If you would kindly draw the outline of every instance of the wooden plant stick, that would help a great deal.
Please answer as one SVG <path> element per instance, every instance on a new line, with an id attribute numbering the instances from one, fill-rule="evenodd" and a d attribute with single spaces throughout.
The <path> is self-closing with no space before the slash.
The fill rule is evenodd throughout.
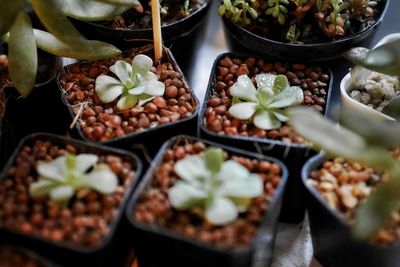
<path id="1" fill-rule="evenodd" d="M 155 61 L 159 61 L 161 59 L 162 55 L 162 39 L 161 28 L 160 7 L 159 0 L 151 0 L 152 21 L 153 32 L 153 36 L 155 53 Z"/>

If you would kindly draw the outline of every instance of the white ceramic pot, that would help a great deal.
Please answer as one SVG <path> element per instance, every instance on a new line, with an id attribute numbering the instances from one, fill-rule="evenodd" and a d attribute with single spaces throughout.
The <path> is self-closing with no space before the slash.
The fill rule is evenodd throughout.
<path id="1" fill-rule="evenodd" d="M 351 76 L 349 72 L 342 80 L 340 84 L 341 94 L 341 105 L 346 107 L 355 108 L 363 111 L 378 119 L 385 120 L 393 120 L 395 119 L 381 112 L 371 108 L 351 98 L 349 95 L 351 88 Z M 395 33 L 386 36 L 379 41 L 375 47 L 381 46 L 381 45 L 394 40 L 400 39 L 400 33 Z"/>

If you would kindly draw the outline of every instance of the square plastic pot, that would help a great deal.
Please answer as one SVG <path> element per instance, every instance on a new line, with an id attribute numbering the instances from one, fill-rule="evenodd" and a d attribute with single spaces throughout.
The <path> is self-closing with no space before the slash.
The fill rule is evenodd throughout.
<path id="1" fill-rule="evenodd" d="M 306 160 L 315 153 L 306 145 L 302 144 L 288 144 L 282 141 L 265 138 L 251 137 L 235 135 L 230 136 L 225 134 L 221 135 L 213 132 L 206 128 L 204 124 L 204 118 L 207 107 L 208 100 L 211 96 L 212 91 L 216 82 L 216 77 L 218 62 L 226 56 L 242 59 L 246 59 L 254 56 L 256 60 L 262 58 L 269 62 L 276 62 L 277 58 L 269 58 L 233 53 L 225 53 L 218 56 L 215 61 L 212 69 L 203 105 L 199 115 L 199 133 L 201 137 L 212 141 L 246 150 L 251 152 L 258 153 L 274 157 L 283 161 L 289 169 L 289 177 L 285 192 L 280 220 L 284 222 L 293 223 L 300 223 L 304 218 L 306 206 L 305 205 L 305 195 L 304 188 L 301 181 L 301 170 Z M 330 77 L 326 101 L 325 112 L 325 117 L 329 108 L 333 79 L 333 73 L 327 68 Z"/>
<path id="2" fill-rule="evenodd" d="M 228 267 L 269 266 L 272 259 L 272 255 L 275 239 L 276 230 L 283 194 L 283 190 L 286 184 L 288 172 L 286 166 L 280 161 L 274 158 L 264 156 L 225 146 L 198 138 L 186 136 L 178 136 L 168 141 L 162 146 L 153 163 L 142 180 L 138 188 L 133 195 L 129 202 L 126 213 L 132 228 L 132 240 L 134 240 L 139 261 L 139 266 L 144 267 L 169 266 L 182 267 L 186 266 L 197 267 Z M 145 225 L 135 221 L 133 214 L 135 206 L 143 192 L 149 187 L 153 179 L 155 171 L 162 161 L 165 152 L 174 144 L 185 139 L 202 141 L 207 145 L 219 147 L 232 154 L 236 155 L 265 160 L 279 164 L 282 171 L 280 183 L 276 190 L 273 198 L 269 204 L 262 221 L 252 242 L 249 246 L 234 250 L 225 249 L 201 242 L 195 239 L 190 239 L 172 230 L 162 227 Z"/>
<path id="3" fill-rule="evenodd" d="M 148 153 L 151 157 L 156 153 L 164 141 L 179 134 L 195 134 L 197 126 L 197 119 L 199 107 L 199 102 L 194 92 L 189 85 L 183 73 L 179 67 L 175 59 L 169 49 L 164 48 L 163 53 L 163 62 L 171 63 L 182 76 L 182 81 L 187 88 L 191 95 L 193 100 L 194 110 L 190 116 L 185 118 L 180 119 L 174 122 L 158 125 L 155 127 L 147 128 L 141 132 L 131 133 L 119 138 L 115 138 L 104 142 L 96 142 L 89 139 L 84 136 L 82 127 L 79 122 L 74 126 L 73 135 L 78 138 L 88 142 L 93 142 L 101 144 L 135 151 L 143 161 L 143 163 L 146 163 L 146 158 L 145 153 Z M 61 94 L 62 100 L 67 107 L 72 122 L 75 117 L 76 116 L 67 100 L 64 90 L 59 81 L 61 73 L 59 73 L 57 81 Z M 134 50 L 145 54 L 153 53 L 153 47 L 151 45 L 136 49 Z M 140 147 L 145 148 L 146 152 L 141 149 L 136 149 L 132 147 Z"/>
<path id="4" fill-rule="evenodd" d="M 374 245 L 364 241 L 357 241 L 352 236 L 349 225 L 341 214 L 329 206 L 318 191 L 313 186 L 308 185 L 307 181 L 310 176 L 311 171 L 318 169 L 327 158 L 322 153 L 311 158 L 305 165 L 302 171 L 302 180 L 307 191 L 307 203 L 311 234 L 315 257 L 317 258 L 324 267 L 355 266 L 372 267 L 389 267 L 398 266 L 400 261 L 400 245 L 395 245 L 386 247 Z"/>
<path id="5" fill-rule="evenodd" d="M 81 153 L 91 153 L 101 155 L 105 155 L 109 154 L 119 156 L 130 162 L 135 170 L 135 176 L 125 193 L 120 205 L 116 211 L 116 215 L 109 227 L 109 232 L 98 245 L 87 247 L 74 245 L 64 242 L 53 242 L 38 236 L 27 235 L 15 230 L 0 227 L 0 235 L 5 242 L 19 246 L 23 246 L 36 251 L 44 255 L 50 259 L 67 266 L 109 266 L 108 258 L 113 255 L 115 248 L 120 249 L 121 254 L 125 248 L 121 246 L 118 241 L 120 235 L 123 234 L 119 230 L 127 202 L 139 179 L 142 169 L 142 163 L 136 155 L 126 151 L 93 144 L 89 144 L 76 140 L 62 137 L 50 134 L 39 133 L 30 135 L 22 140 L 11 157 L 0 175 L 0 180 L 6 179 L 9 169 L 13 166 L 14 162 L 22 147 L 27 145 L 31 145 L 37 140 L 49 141 L 53 144 L 60 145 L 64 145 L 71 144 L 79 148 Z"/>

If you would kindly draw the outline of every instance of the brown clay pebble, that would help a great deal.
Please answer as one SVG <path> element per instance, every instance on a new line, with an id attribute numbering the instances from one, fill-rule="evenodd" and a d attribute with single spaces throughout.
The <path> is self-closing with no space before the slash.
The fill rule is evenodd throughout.
<path id="1" fill-rule="evenodd" d="M 202 142 L 185 139 L 172 145 L 170 149 L 166 150 L 162 163 L 155 169 L 155 175 L 151 184 L 150 188 L 143 192 L 138 202 L 134 208 L 134 218 L 141 223 L 155 225 L 177 231 L 181 234 L 189 238 L 194 238 L 200 241 L 228 248 L 238 248 L 249 245 L 253 238 L 268 204 L 271 200 L 280 181 L 280 170 L 279 165 L 257 159 L 251 160 L 247 158 L 235 156 L 227 154 L 226 160 L 235 160 L 254 173 L 263 177 L 264 182 L 270 189 L 252 201 L 247 212 L 242 212 L 237 220 L 230 224 L 222 226 L 216 226 L 208 222 L 194 212 L 186 211 L 180 211 L 172 208 L 168 200 L 167 190 L 180 179 L 173 170 L 174 164 L 179 160 L 189 155 L 201 153 L 207 146 Z"/>

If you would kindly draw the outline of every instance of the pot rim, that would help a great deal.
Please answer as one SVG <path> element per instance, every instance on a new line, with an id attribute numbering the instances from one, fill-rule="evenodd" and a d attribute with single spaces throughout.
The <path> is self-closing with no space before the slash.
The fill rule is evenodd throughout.
<path id="1" fill-rule="evenodd" d="M 204 99 L 203 104 L 199 113 L 198 124 L 199 128 L 207 134 L 215 138 L 222 138 L 227 140 L 231 139 L 236 140 L 251 142 L 273 146 L 277 146 L 287 148 L 292 148 L 310 150 L 310 147 L 305 144 L 289 144 L 280 140 L 276 140 L 267 138 L 262 138 L 250 136 L 246 136 L 234 135 L 230 136 L 225 134 L 220 134 L 210 131 L 204 124 L 204 118 L 205 112 L 207 108 L 207 101 L 210 97 L 216 75 L 216 71 L 218 66 L 218 62 L 226 56 L 231 57 L 235 56 L 241 58 L 248 58 L 253 57 L 257 59 L 265 59 L 273 61 L 277 61 L 280 60 L 276 57 L 272 57 L 255 55 L 250 55 L 241 53 L 229 52 L 219 54 L 214 61 Z M 325 109 L 323 113 L 324 117 L 330 117 L 329 111 L 331 106 L 331 99 L 333 83 L 334 78 L 333 73 L 329 68 L 324 67 L 324 69 L 328 71 L 330 78 L 329 83 L 327 87 L 328 90 L 326 100 L 326 104 Z M 283 60 L 286 62 L 291 62 L 289 61 Z M 294 61 L 290 63 L 298 62 Z"/>
<path id="2" fill-rule="evenodd" d="M 288 179 L 289 172 L 285 164 L 280 160 L 276 158 L 254 153 L 239 149 L 216 143 L 202 138 L 185 135 L 179 135 L 166 141 L 160 149 L 146 173 L 143 177 L 139 185 L 132 196 L 127 206 L 126 212 L 125 214 L 130 224 L 135 228 L 141 231 L 158 235 L 179 241 L 193 246 L 200 249 L 209 250 L 224 254 L 240 254 L 248 252 L 255 247 L 255 242 L 262 237 L 260 231 L 264 226 L 263 225 L 270 216 L 272 210 L 276 208 L 277 203 L 282 196 Z M 257 231 L 250 244 L 246 246 L 235 249 L 232 249 L 221 247 L 206 243 L 194 238 L 188 238 L 181 234 L 164 226 L 151 226 L 137 222 L 133 216 L 133 212 L 138 201 L 142 194 L 147 188 L 154 178 L 154 173 L 156 169 L 162 162 L 165 151 L 178 141 L 188 139 L 197 141 L 201 141 L 207 145 L 219 147 L 228 152 L 235 155 L 241 155 L 257 159 L 265 160 L 279 164 L 281 168 L 281 180 L 272 199 L 263 215 L 263 220 L 257 228 Z M 277 234 L 275 230 L 274 235 Z"/>
<path id="3" fill-rule="evenodd" d="M 205 0 L 204 4 L 198 9 L 182 19 L 166 25 L 162 26 L 162 30 L 166 30 L 173 29 L 178 24 L 184 24 L 189 19 L 193 16 L 195 16 L 199 13 L 208 8 L 212 0 Z M 105 30 L 111 30 L 115 32 L 134 32 L 141 33 L 150 32 L 152 31 L 152 27 L 144 29 L 115 29 L 109 26 L 106 26 L 94 21 L 81 21 L 90 25 L 101 28 Z"/>
<path id="4" fill-rule="evenodd" d="M 49 133 L 34 133 L 23 138 L 15 149 L 0 174 L 0 181 L 7 177 L 7 172 L 13 165 L 15 159 L 25 144 L 31 141 L 42 139 L 46 139 L 54 141 L 57 143 L 72 144 L 76 146 L 104 152 L 104 154 L 108 153 L 130 158 L 135 165 L 135 170 L 134 178 L 125 192 L 123 199 L 117 209 L 117 214 L 109 226 L 109 230 L 107 234 L 98 245 L 87 247 L 79 245 L 70 244 L 66 242 L 55 242 L 40 236 L 28 235 L 16 230 L 3 227 L 0 227 L 1 231 L 7 232 L 19 238 L 29 239 L 39 243 L 76 253 L 80 253 L 88 255 L 95 253 L 103 249 L 110 244 L 111 240 L 115 233 L 123 217 L 124 211 L 127 204 L 132 193 L 137 186 L 142 173 L 143 167 L 142 163 L 137 155 L 131 152 L 115 148 L 92 143 L 89 143 L 79 140 Z"/>
<path id="5" fill-rule="evenodd" d="M 294 49 L 301 47 L 309 47 L 311 48 L 316 47 L 320 47 L 325 45 L 334 44 L 340 44 L 350 40 L 361 36 L 370 31 L 380 24 L 385 16 L 389 6 L 390 0 L 385 0 L 385 4 L 381 13 L 379 17 L 374 24 L 363 30 L 354 34 L 349 35 L 340 39 L 327 42 L 316 43 L 302 44 L 297 44 L 289 43 L 278 41 L 272 39 L 266 38 L 251 32 L 243 27 L 236 24 L 231 21 L 224 16 L 223 16 L 224 23 L 228 23 L 243 31 L 247 34 L 252 36 L 252 37 L 257 39 L 261 42 L 267 42 L 272 43 L 276 45 L 291 47 Z"/>

